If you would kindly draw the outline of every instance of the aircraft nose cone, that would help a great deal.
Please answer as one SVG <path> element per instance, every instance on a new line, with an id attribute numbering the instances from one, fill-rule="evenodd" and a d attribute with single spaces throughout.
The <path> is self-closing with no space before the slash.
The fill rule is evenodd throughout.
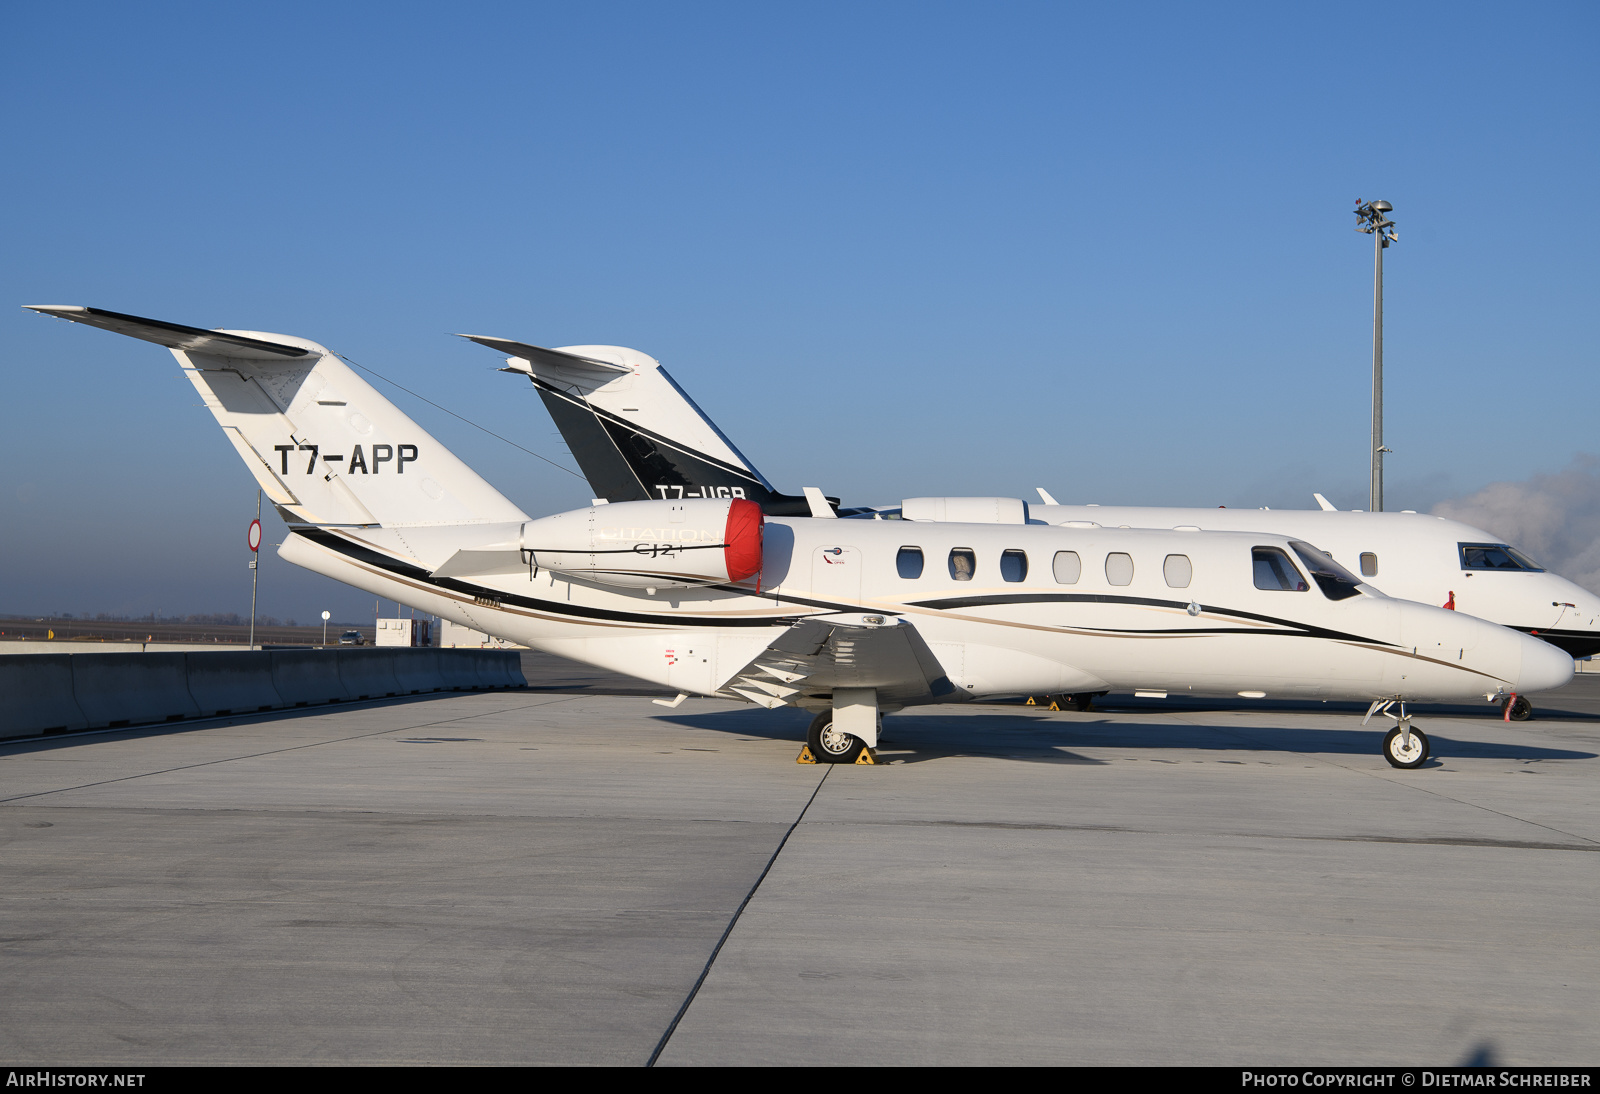
<path id="1" fill-rule="evenodd" d="M 1563 686 L 1571 680 L 1574 672 L 1573 658 L 1557 647 L 1533 636 L 1523 636 L 1522 667 L 1518 679 L 1517 691 L 1524 693 L 1532 693 L 1554 689 Z"/>

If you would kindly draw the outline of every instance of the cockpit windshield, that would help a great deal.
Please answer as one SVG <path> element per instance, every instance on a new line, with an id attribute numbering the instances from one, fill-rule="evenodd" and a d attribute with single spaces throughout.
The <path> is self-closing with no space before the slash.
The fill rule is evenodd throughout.
<path id="1" fill-rule="evenodd" d="M 1291 541 L 1290 545 L 1310 573 L 1323 593 L 1328 599 L 1336 601 L 1359 595 L 1361 591 L 1358 587 L 1363 581 L 1346 570 L 1325 553 L 1305 542 Z"/>
<path id="2" fill-rule="evenodd" d="M 1538 565 L 1526 556 L 1505 544 L 1459 543 L 1462 570 L 1515 570 L 1535 572 L 1544 572 L 1544 568 Z"/>

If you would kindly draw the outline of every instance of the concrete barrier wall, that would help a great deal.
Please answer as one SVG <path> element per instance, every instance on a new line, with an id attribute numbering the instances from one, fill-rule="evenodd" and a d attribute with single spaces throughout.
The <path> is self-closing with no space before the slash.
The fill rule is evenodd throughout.
<path id="1" fill-rule="evenodd" d="M 521 674 L 520 663 L 520 652 L 483 649 L 474 652 L 474 664 L 481 686 L 492 689 L 525 687 L 526 683 Z"/>
<path id="2" fill-rule="evenodd" d="M 477 690 L 484 687 L 476 668 L 476 658 L 483 651 L 472 649 L 437 650 L 439 658 L 439 672 L 444 690 L 463 691 Z"/>
<path id="3" fill-rule="evenodd" d="M 335 651 L 334 655 L 342 683 L 352 699 L 358 700 L 391 697 L 401 693 L 395 671 L 396 649 L 349 649 Z"/>
<path id="4" fill-rule="evenodd" d="M 66 732 L 86 729 L 89 725 L 74 696 L 71 656 L 64 654 L 0 657 L 0 737 L 36 736 L 48 732 Z"/>
<path id="5" fill-rule="evenodd" d="M 250 714 L 276 709 L 457 690 L 525 687 L 517 652 L 468 649 L 343 649 L 314 650 L 78 653 L 0 655 L 0 739 L 128 725 L 157 724 L 199 717 Z"/>
<path id="6" fill-rule="evenodd" d="M 187 688 L 186 653 L 112 653 L 108 654 L 71 655 L 74 696 L 88 723 L 89 728 L 174 721 L 200 716 L 200 711 Z"/>
<path id="7" fill-rule="evenodd" d="M 443 690 L 445 686 L 441 671 L 442 659 L 447 655 L 445 650 L 425 648 L 401 648 L 395 651 L 394 669 L 397 682 L 403 693 L 426 694 Z"/>
<path id="8" fill-rule="evenodd" d="M 303 706 L 345 701 L 351 698 L 340 677 L 337 657 L 338 651 L 312 650 L 308 651 L 273 651 L 266 654 L 271 660 L 271 671 L 274 685 L 286 706 Z"/>
<path id="9" fill-rule="evenodd" d="M 274 684 L 269 654 L 245 651 L 184 653 L 190 693 L 203 716 L 251 713 L 281 708 L 284 702 Z"/>

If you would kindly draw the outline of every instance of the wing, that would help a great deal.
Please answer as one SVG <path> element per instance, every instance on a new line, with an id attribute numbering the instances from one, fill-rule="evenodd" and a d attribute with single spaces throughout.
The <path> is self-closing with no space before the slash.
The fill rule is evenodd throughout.
<path id="1" fill-rule="evenodd" d="M 869 687 L 877 690 L 880 705 L 903 705 L 955 690 L 943 669 L 914 626 L 904 620 L 874 615 L 810 617 L 794 624 L 723 685 L 718 694 L 742 698 L 770 708 L 786 705 L 804 705 L 803 698 L 826 700 L 834 688 Z"/>

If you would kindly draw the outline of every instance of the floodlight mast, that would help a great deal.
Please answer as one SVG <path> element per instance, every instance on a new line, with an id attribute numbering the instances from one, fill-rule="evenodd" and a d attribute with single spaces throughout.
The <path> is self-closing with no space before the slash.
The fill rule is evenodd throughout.
<path id="1" fill-rule="evenodd" d="M 1374 299 L 1371 479 L 1369 509 L 1373 512 L 1383 512 L 1383 455 L 1390 451 L 1383 443 L 1383 399 L 1382 376 L 1383 350 L 1383 250 L 1398 239 L 1394 226 L 1395 222 L 1386 217 L 1393 207 L 1389 202 L 1380 200 L 1362 204 L 1358 199 L 1356 213 L 1358 220 L 1356 231 L 1374 235 Z"/>

